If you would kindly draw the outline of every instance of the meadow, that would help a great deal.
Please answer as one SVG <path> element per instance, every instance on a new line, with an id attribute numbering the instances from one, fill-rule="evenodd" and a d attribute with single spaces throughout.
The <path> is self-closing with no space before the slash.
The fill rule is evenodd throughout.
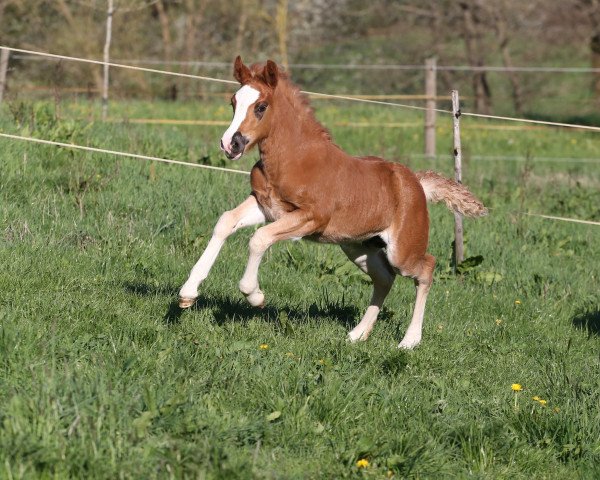
<path id="1" fill-rule="evenodd" d="M 501 124 L 463 118 L 464 182 L 492 209 L 489 217 L 465 222 L 467 261 L 455 276 L 452 267 L 453 216 L 443 207 L 431 206 L 431 253 L 437 257 L 436 276 L 427 305 L 423 341 L 413 352 L 396 350 L 414 305 L 413 282 L 398 278 L 371 337 L 365 343 L 347 344 L 344 336 L 359 320 L 372 294 L 368 280 L 333 246 L 291 241 L 273 246 L 259 272 L 267 306 L 260 310 L 247 305 L 236 287 L 245 266 L 250 229 L 229 238 L 193 309 L 182 311 L 176 306 L 176 293 L 207 243 L 218 216 L 249 195 L 248 177 L 2 140 L 0 143 L 0 478 L 549 478 L 598 478 L 600 474 L 600 227 L 521 216 L 524 211 L 600 221 L 600 141 L 597 133 L 548 128 L 500 129 Z M 231 165 L 217 150 L 223 126 L 137 124 L 135 117 L 229 121 L 231 111 L 225 101 L 180 103 L 123 102 L 111 104 L 111 122 L 98 122 L 98 104 L 81 101 L 14 103 L 0 113 L 0 131 L 249 170 L 257 153 Z M 439 117 L 437 159 L 422 158 L 422 115 L 398 109 L 315 101 L 318 117 L 329 126 L 337 143 L 353 154 L 376 154 L 418 169 L 431 168 L 452 176 L 450 118 Z"/>

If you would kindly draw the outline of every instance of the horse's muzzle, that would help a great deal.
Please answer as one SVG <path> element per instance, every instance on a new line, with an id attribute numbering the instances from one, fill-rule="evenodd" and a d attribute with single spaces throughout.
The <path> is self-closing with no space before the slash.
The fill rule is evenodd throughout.
<path id="1" fill-rule="evenodd" d="M 225 152 L 226 156 L 230 159 L 236 159 L 240 157 L 249 141 L 250 140 L 245 137 L 238 131 L 232 137 L 229 150 L 223 148 L 223 144 L 221 142 L 221 146 Z"/>

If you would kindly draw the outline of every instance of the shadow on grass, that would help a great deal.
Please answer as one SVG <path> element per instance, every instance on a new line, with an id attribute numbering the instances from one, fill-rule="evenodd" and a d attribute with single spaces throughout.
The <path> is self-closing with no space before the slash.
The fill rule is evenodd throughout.
<path id="1" fill-rule="evenodd" d="M 381 369 L 384 374 L 394 377 L 400 374 L 404 371 L 408 364 L 407 352 L 405 350 L 397 349 L 395 350 L 391 350 L 389 353 L 385 354 L 381 360 Z"/>
<path id="2" fill-rule="evenodd" d="M 163 320 L 165 324 L 172 325 L 179 323 L 181 317 L 186 310 L 197 311 L 208 309 L 212 311 L 215 322 L 220 325 L 229 322 L 245 322 L 253 318 L 259 317 L 267 321 L 285 323 L 281 320 L 282 314 L 294 324 L 302 323 L 311 319 L 316 319 L 324 317 L 333 318 L 348 329 L 352 329 L 359 319 L 360 311 L 357 306 L 349 305 L 334 301 L 325 301 L 319 305 L 314 303 L 307 308 L 284 306 L 278 309 L 276 305 L 268 304 L 263 308 L 253 307 L 242 298 L 232 298 L 224 296 L 206 295 L 201 294 L 197 299 L 194 305 L 188 309 L 181 309 L 176 298 L 171 302 L 164 315 Z M 123 286 L 126 291 L 141 296 L 165 295 L 172 296 L 177 293 L 178 289 L 171 285 L 162 285 L 158 286 L 140 283 L 125 282 Z"/>
<path id="3" fill-rule="evenodd" d="M 172 295 L 174 291 L 177 291 L 176 287 L 172 285 L 153 285 L 137 282 L 124 282 L 123 287 L 126 292 L 141 296 L 168 295 Z"/>
<path id="4" fill-rule="evenodd" d="M 241 299 L 233 299 L 225 297 L 216 297 L 200 295 L 194 304 L 187 309 L 181 309 L 178 305 L 178 301 L 174 300 L 170 305 L 164 317 L 165 323 L 171 324 L 178 323 L 182 314 L 187 310 L 192 311 L 200 311 L 206 309 L 212 310 L 215 322 L 220 325 L 229 321 L 245 321 L 258 316 L 264 317 L 269 320 L 278 318 L 278 310 L 271 306 L 263 308 L 253 307 Z"/>
<path id="5" fill-rule="evenodd" d="M 590 311 L 583 313 L 579 314 L 573 318 L 572 323 L 575 328 L 586 331 L 589 337 L 594 336 L 600 336 L 600 309 L 595 311 Z"/>
<path id="6" fill-rule="evenodd" d="M 245 322 L 253 318 L 259 317 L 267 321 L 283 323 L 288 319 L 294 324 L 302 323 L 311 319 L 316 319 L 324 317 L 335 319 L 349 329 L 357 320 L 359 312 L 358 307 L 347 305 L 331 304 L 319 305 L 313 304 L 307 309 L 286 306 L 279 308 L 273 305 L 267 305 L 262 308 L 252 306 L 242 298 L 232 298 L 200 295 L 192 307 L 185 309 L 179 308 L 177 300 L 172 301 L 164 316 L 165 323 L 170 324 L 178 323 L 185 310 L 196 311 L 207 309 L 212 311 L 215 323 L 219 325 L 230 322 Z M 281 320 L 284 314 L 285 319 Z"/>

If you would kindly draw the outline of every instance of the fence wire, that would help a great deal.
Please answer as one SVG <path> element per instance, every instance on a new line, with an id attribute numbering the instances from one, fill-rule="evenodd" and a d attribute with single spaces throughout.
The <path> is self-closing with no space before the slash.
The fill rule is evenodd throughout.
<path id="1" fill-rule="evenodd" d="M 140 71 L 208 81 L 226 84 L 232 84 L 237 85 L 237 82 L 213 77 L 195 75 L 130 65 L 89 59 L 16 48 L 0 45 L 1 49 L 58 59 L 88 63 L 99 65 L 106 65 L 114 67 Z M 600 131 L 600 127 L 568 123 L 537 120 L 513 117 L 490 115 L 467 112 L 461 112 L 462 115 L 480 118 L 534 124 L 557 127 L 571 128 L 592 131 Z M 353 97 L 349 96 L 306 91 L 302 91 L 303 93 L 323 98 L 335 99 L 402 108 L 425 111 L 429 110 L 433 110 L 439 113 L 452 114 L 451 110 L 439 109 L 432 109 L 418 106 Z"/>
<path id="2" fill-rule="evenodd" d="M 103 153 L 118 156 L 150 161 L 154 161 L 191 167 L 246 175 L 250 175 L 250 172 L 246 171 L 193 163 L 151 156 L 85 146 L 28 137 L 4 133 L 0 132 L 0 137 L 46 145 L 51 145 L 66 148 L 87 151 L 95 153 Z M 549 220 L 575 223 L 589 225 L 600 226 L 600 222 L 564 217 L 527 212 L 509 212 L 514 215 L 525 215 Z"/>
<path id="3" fill-rule="evenodd" d="M 138 159 L 219 171 L 249 175 L 250 172 L 187 162 L 150 156 L 98 148 L 15 135 L 0 132 L 0 137 L 41 144 L 59 146 L 64 148 L 75 149 L 97 153 L 102 153 Z M 227 84 L 237 85 L 237 82 L 213 77 L 194 75 L 136 66 L 119 63 L 95 60 L 10 47 L 0 45 L 0 49 L 57 59 L 80 62 L 113 67 L 201 80 Z M 543 125 L 596 131 L 600 131 L 600 127 L 556 122 L 552 122 L 510 117 L 487 115 L 465 112 L 460 112 L 461 115 L 474 117 Z M 420 110 L 426 110 L 428 108 L 409 105 L 331 94 L 316 92 L 303 91 L 303 93 L 324 98 L 328 98 Z M 515 214 L 531 216 L 550 220 L 600 226 L 600 222 L 526 212 L 511 212 Z M 453 114 L 450 110 L 433 109 L 438 112 Z"/>

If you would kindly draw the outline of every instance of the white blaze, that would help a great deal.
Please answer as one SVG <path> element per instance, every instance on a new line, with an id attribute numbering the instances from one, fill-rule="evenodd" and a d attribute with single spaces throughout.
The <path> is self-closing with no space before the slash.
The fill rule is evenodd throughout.
<path id="1" fill-rule="evenodd" d="M 234 134 L 238 131 L 240 126 L 247 114 L 249 107 L 258 100 L 260 93 L 259 91 L 247 85 L 241 87 L 235 95 L 236 103 L 234 116 L 231 124 L 224 134 L 221 140 L 225 151 L 230 152 L 231 150 L 231 141 Z"/>

